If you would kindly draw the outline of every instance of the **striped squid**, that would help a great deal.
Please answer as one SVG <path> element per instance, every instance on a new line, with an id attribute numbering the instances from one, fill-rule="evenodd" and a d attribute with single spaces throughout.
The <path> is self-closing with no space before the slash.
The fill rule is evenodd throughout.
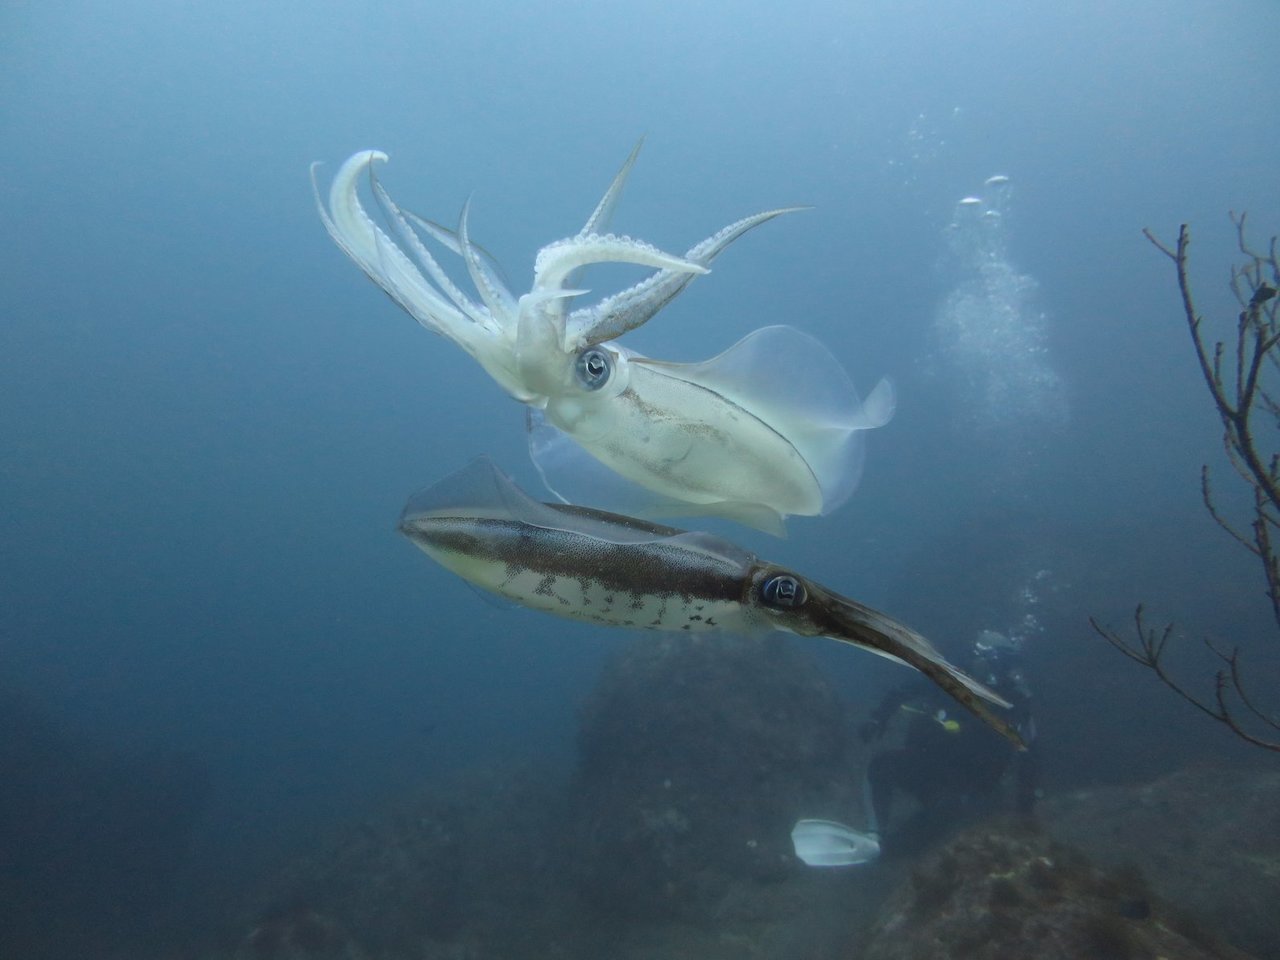
<path id="1" fill-rule="evenodd" d="M 540 502 L 529 496 L 488 459 L 483 457 L 410 500 L 401 517 L 399 531 L 435 561 L 472 584 L 521 605 L 557 616 L 604 625 L 693 633 L 718 630 L 747 635 L 779 630 L 807 637 L 824 637 L 843 642 L 915 668 L 1016 746 L 1024 747 L 1019 733 L 992 708 L 1010 704 L 945 660 L 929 641 L 900 622 L 778 564 L 766 561 L 729 541 L 707 533 L 687 531 L 587 507 Z"/>

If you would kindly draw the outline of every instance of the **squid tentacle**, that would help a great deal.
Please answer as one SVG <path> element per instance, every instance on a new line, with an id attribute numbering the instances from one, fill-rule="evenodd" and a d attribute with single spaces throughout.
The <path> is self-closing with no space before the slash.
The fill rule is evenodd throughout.
<path id="1" fill-rule="evenodd" d="M 594 306 L 571 311 L 566 324 L 567 343 L 579 349 L 613 339 L 644 324 L 677 297 L 698 274 L 687 271 L 661 270 L 629 288 L 604 299 Z M 685 259 L 706 267 L 732 243 L 753 228 L 786 213 L 807 209 L 803 207 L 789 207 L 767 211 L 738 220 L 697 244 L 685 253 Z"/>
<path id="2" fill-rule="evenodd" d="M 586 265 L 609 262 L 633 264 L 699 274 L 708 272 L 706 267 L 683 258 L 663 252 L 653 245 L 625 236 L 591 234 L 569 238 L 552 243 L 540 250 L 535 260 L 534 289 L 560 289 L 573 271 Z"/>
<path id="3" fill-rule="evenodd" d="M 638 157 L 643 141 L 643 137 L 635 146 L 592 213 L 577 235 L 583 237 L 600 233 L 606 229 L 626 181 Z"/>
<path id="4" fill-rule="evenodd" d="M 476 303 L 452 281 L 429 250 L 417 235 L 404 213 L 392 199 L 376 178 L 373 183 L 375 197 L 398 235 L 433 282 L 456 306 L 469 320 L 494 333 L 499 329 L 491 309 Z"/>
<path id="5" fill-rule="evenodd" d="M 470 197 L 461 210 L 457 237 L 462 257 L 465 263 L 471 280 L 491 314 L 499 315 L 514 298 L 501 284 L 495 284 L 496 279 L 487 269 L 470 240 L 468 230 L 468 217 L 470 206 Z"/>
<path id="6" fill-rule="evenodd" d="M 400 306 L 426 328 L 454 339 L 449 331 L 461 327 L 471 318 L 446 301 L 429 284 L 406 254 L 369 216 L 359 201 L 355 183 L 360 173 L 376 161 L 386 161 L 386 154 L 376 151 L 364 151 L 348 159 L 339 170 L 330 189 L 328 209 L 322 204 L 312 169 L 313 187 L 323 223 L 332 239 L 360 268 Z"/>
<path id="7" fill-rule="evenodd" d="M 517 299 L 512 293 L 508 284 L 503 278 L 501 267 L 481 245 L 471 239 L 470 247 L 477 255 L 477 266 L 484 272 L 486 279 L 494 295 L 500 299 L 502 307 L 498 315 L 505 316 L 514 315 L 517 308 Z M 462 258 L 463 253 L 455 231 L 402 208 L 398 208 L 403 216 L 413 224 L 416 229 L 425 233 L 442 246 Z"/>

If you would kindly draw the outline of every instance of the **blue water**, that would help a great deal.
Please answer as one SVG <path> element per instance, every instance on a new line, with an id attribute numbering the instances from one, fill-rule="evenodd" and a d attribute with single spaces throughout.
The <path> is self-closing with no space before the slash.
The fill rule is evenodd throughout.
<path id="1" fill-rule="evenodd" d="M 307 164 L 323 160 L 322 182 L 356 149 L 386 150 L 385 184 L 406 207 L 447 223 L 473 195 L 471 230 L 522 292 L 538 247 L 576 231 L 639 136 L 647 141 L 614 222 L 617 230 L 678 251 L 743 215 L 779 205 L 813 205 L 747 236 L 633 341 L 669 359 L 704 359 L 760 325 L 791 322 L 823 338 L 865 390 L 886 373 L 899 385 L 898 418 L 872 436 L 863 487 L 835 516 L 794 520 L 785 542 L 723 526 L 738 540 L 949 640 L 985 618 L 1005 626 L 1027 613 L 1017 605 L 974 611 L 971 596 L 952 594 L 954 570 L 991 567 L 1006 598 L 1043 568 L 1074 593 L 1076 627 L 1032 638 L 1063 784 L 1164 770 L 1235 745 L 1132 672 L 1121 703 L 1098 694 L 1088 712 L 1117 746 L 1103 760 L 1072 736 L 1100 672 L 1131 670 L 1088 630 L 1088 612 L 1119 621 L 1143 598 L 1164 616 L 1246 637 L 1268 628 L 1256 571 L 1202 513 L 1197 482 L 1202 461 L 1227 469 L 1179 311 L 1170 264 L 1140 236 L 1144 225 L 1169 240 L 1190 221 L 1201 310 L 1230 320 L 1231 210 L 1247 210 L 1259 242 L 1280 228 L 1274 44 L 1280 11 L 1272 2 L 787 2 L 173 4 L 10 3 L 0 18 L 0 693 L 109 752 L 180 751 L 206 768 L 209 791 L 194 841 L 211 874 L 270 853 L 310 827 L 443 771 L 533 754 L 570 761 L 579 705 L 605 656 L 628 638 L 490 605 L 426 560 L 393 530 L 406 496 L 485 452 L 530 484 L 521 410 L 454 346 L 421 330 L 362 277 L 325 236 L 311 198 Z M 964 233 L 956 203 L 997 173 L 1011 177 L 995 249 Z M 892 682 L 891 665 L 814 644 L 824 669 L 856 703 Z M 1120 573 L 1099 583 L 1080 578 L 1099 549 Z M 997 272 L 983 281 L 974 250 Z"/>

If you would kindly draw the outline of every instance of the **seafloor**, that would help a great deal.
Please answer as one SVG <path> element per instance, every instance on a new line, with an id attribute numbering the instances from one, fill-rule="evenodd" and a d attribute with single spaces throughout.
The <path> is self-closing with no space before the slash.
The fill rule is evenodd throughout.
<path id="1" fill-rule="evenodd" d="M 418 787 L 327 831 L 269 869 L 218 894 L 197 929 L 170 925 L 141 945 L 106 920 L 78 925 L 65 911 L 56 929 L 38 929 L 42 905 L 31 897 L 0 933 L 1 955 L 34 959 L 91 956 L 98 960 L 566 960 L 692 958 L 703 960 L 913 960 L 917 958 L 1280 958 L 1280 774 L 1268 767 L 1189 767 L 1147 783 L 1048 793 L 1031 817 L 1012 816 L 1002 802 L 967 812 L 940 840 L 919 853 L 892 852 L 870 866 L 808 869 L 793 856 L 788 833 L 797 816 L 829 816 L 861 823 L 859 775 L 867 758 L 841 702 L 813 664 L 785 640 L 670 639 L 655 635 L 630 644 L 617 655 L 581 712 L 576 762 L 570 771 L 527 761 L 501 769 L 473 770 Z M 109 901 L 112 891 L 87 889 L 83 903 Z"/>

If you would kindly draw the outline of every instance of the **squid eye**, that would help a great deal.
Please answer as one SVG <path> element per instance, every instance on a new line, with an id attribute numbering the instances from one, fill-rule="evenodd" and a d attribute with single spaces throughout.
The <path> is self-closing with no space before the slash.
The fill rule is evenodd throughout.
<path id="1" fill-rule="evenodd" d="M 807 600 L 807 592 L 802 582 L 796 577 L 786 574 L 779 574 L 769 578 L 762 584 L 760 592 L 762 601 L 768 606 L 781 609 L 791 609 L 803 605 Z"/>
<path id="2" fill-rule="evenodd" d="M 589 390 L 597 390 L 604 386 L 610 378 L 613 367 L 612 360 L 606 352 L 598 349 L 588 349 L 579 355 L 576 362 L 576 372 L 579 380 L 584 387 Z"/>

